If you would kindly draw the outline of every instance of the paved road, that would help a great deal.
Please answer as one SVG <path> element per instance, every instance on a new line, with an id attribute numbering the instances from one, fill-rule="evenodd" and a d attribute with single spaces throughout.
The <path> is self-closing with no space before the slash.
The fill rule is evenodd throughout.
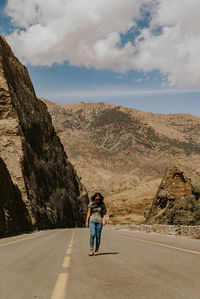
<path id="1" fill-rule="evenodd" d="M 161 235 L 134 232 L 110 226 L 103 228 L 101 251 L 98 256 L 88 257 L 88 251 L 89 229 L 64 229 L 38 232 L 0 240 L 0 299 L 86 299 L 94 298 L 101 299 L 120 299 L 124 298 L 147 299 L 200 299 L 200 241 Z"/>

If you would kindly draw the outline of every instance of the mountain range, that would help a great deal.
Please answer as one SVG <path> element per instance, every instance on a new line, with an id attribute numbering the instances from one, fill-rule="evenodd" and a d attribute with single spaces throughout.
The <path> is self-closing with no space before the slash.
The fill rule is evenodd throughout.
<path id="1" fill-rule="evenodd" d="M 179 164 L 188 166 L 198 170 L 200 167 L 200 118 L 194 116 L 189 114 L 156 114 L 104 103 L 85 103 L 81 102 L 74 104 L 63 104 L 53 103 L 47 100 L 42 99 L 46 104 L 51 115 L 54 126 L 63 144 L 70 161 L 72 162 L 83 182 L 90 194 L 96 191 L 102 192 L 107 196 L 126 191 L 139 185 L 162 177 L 166 166 L 170 164 Z"/>

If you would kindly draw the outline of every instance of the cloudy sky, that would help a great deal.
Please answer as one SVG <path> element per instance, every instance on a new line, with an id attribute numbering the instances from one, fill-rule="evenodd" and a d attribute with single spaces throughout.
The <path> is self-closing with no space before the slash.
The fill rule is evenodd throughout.
<path id="1" fill-rule="evenodd" d="M 142 110 L 165 113 L 182 112 L 190 113 L 200 116 L 200 0 L 76 0 L 0 0 L 0 32 L 4 35 L 11 46 L 16 56 L 27 66 L 38 96 L 42 96 L 54 101 L 62 103 L 71 103 L 77 101 L 104 101 L 115 104 L 120 104 Z"/>

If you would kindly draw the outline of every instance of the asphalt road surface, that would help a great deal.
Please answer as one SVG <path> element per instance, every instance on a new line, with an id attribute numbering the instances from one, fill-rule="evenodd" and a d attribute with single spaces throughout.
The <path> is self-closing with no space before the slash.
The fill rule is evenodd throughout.
<path id="1" fill-rule="evenodd" d="M 87 299 L 93 298 L 104 299 L 122 299 L 126 298 L 147 299 L 200 299 L 200 241 L 163 235 L 132 232 L 119 227 L 105 226 L 102 233 L 102 241 L 99 255 L 88 257 L 89 245 L 89 229 L 84 228 L 52 230 L 44 231 L 7 238 L 0 240 L 0 299 Z"/>

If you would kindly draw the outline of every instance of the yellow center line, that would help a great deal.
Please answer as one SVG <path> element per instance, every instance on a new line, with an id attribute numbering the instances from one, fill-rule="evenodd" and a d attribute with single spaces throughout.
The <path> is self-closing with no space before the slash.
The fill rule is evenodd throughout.
<path id="1" fill-rule="evenodd" d="M 106 232 L 106 233 L 120 237 L 131 239 L 135 240 L 140 242 L 147 243 L 159 246 L 173 249 L 177 250 L 191 253 L 195 254 L 200 255 L 200 252 L 198 251 L 189 250 L 187 249 L 173 246 L 161 243 L 150 241 L 143 239 L 138 238 L 130 236 L 127 236 L 120 234 L 108 232 Z"/>
<path id="2" fill-rule="evenodd" d="M 69 275 L 67 271 L 66 273 L 60 273 L 57 280 L 51 299 L 64 299 L 66 296 L 68 280 Z M 75 231 L 74 229 L 72 235 L 66 254 L 68 255 L 66 256 L 65 257 L 62 265 L 62 269 L 65 269 L 67 270 L 70 266 L 72 250 L 73 243 L 74 241 Z M 65 270 L 61 270 L 63 271 Z"/>
<path id="3" fill-rule="evenodd" d="M 72 248 L 69 247 L 67 251 L 67 255 L 71 255 L 72 251 Z"/>
<path id="4" fill-rule="evenodd" d="M 62 267 L 63 268 L 68 268 L 70 265 L 71 257 L 67 256 L 69 257 L 65 257 Z"/>
<path id="5" fill-rule="evenodd" d="M 59 274 L 54 290 L 53 294 L 51 298 L 52 299 L 65 299 L 67 286 L 68 278 L 68 273 L 63 273 Z"/>

